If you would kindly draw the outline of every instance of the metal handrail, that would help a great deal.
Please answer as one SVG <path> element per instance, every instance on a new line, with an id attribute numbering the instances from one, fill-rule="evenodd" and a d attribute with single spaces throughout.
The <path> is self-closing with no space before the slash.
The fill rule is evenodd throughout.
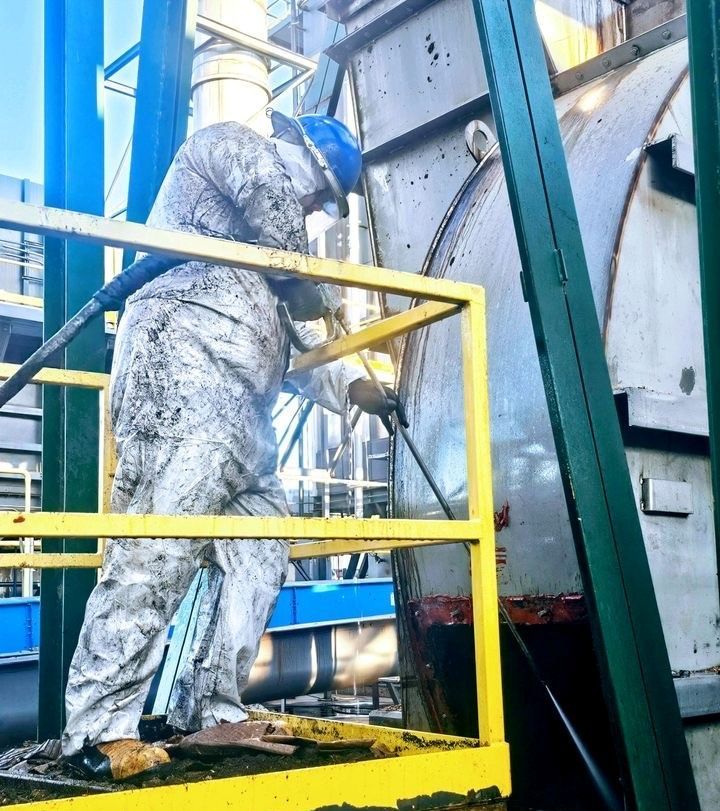
<path id="1" fill-rule="evenodd" d="M 0 514 L 0 536 L 18 537 L 30 534 L 39 538 L 62 537 L 188 538 L 287 539 L 292 559 L 450 543 L 469 544 L 480 744 L 489 745 L 504 742 L 491 475 L 484 290 L 478 286 L 384 269 L 318 258 L 190 234 L 161 231 L 141 225 L 19 203 L 0 202 L 0 226 L 40 233 L 227 265 L 395 293 L 426 302 L 306 353 L 295 364 L 309 369 L 457 314 L 461 316 L 462 358 L 468 487 L 468 520 L 439 520 L 233 516 L 201 516 L 65 513 Z M 18 555 L 13 565 L 43 567 L 98 566 L 102 556 L 87 554 Z M 77 385 L 89 382 L 99 388 L 106 388 L 107 376 L 46 369 L 37 374 L 36 382 Z"/>

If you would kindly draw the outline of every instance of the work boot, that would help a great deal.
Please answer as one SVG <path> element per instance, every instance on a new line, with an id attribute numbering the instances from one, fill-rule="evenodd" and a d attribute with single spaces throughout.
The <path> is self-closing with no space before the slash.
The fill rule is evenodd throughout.
<path id="1" fill-rule="evenodd" d="M 123 780 L 147 772 L 170 762 L 170 757 L 165 749 L 133 739 L 124 739 L 90 746 L 86 745 L 78 755 L 72 757 L 71 761 L 88 776 L 110 778 L 114 780 Z"/>

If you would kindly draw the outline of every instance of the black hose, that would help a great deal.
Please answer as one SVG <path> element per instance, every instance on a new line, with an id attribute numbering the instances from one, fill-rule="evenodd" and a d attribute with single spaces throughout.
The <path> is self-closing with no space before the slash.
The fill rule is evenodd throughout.
<path id="1" fill-rule="evenodd" d="M 93 320 L 103 312 L 119 308 L 127 298 L 147 283 L 175 266 L 182 264 L 184 260 L 153 256 L 145 256 L 130 265 L 94 294 L 92 298 L 59 330 L 31 355 L 0 387 L 0 409 L 14 396 L 55 356 L 59 353 Z"/>

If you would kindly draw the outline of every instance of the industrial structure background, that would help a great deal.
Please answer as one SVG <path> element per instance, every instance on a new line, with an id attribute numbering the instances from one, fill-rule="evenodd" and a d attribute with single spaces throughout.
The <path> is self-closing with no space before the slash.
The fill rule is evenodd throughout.
<path id="1" fill-rule="evenodd" d="M 144 0 L 141 29 L 122 55 L 103 53 L 103 3 L 45 0 L 45 184 L 0 177 L 0 370 L 5 378 L 141 248 L 183 252 L 154 233 L 42 213 L 24 203 L 143 223 L 173 154 L 188 132 L 218 120 L 240 119 L 267 134 L 266 108 L 335 114 L 358 131 L 365 165 L 348 222 L 310 237 L 317 264 L 279 259 L 281 270 L 344 280 L 344 309 L 383 382 L 395 382 L 410 419 L 412 438 L 452 511 L 447 515 L 407 443 L 364 415 L 337 416 L 285 394 L 275 408 L 281 470 L 294 517 L 332 518 L 326 530 L 294 523 L 296 539 L 321 539 L 297 554 L 283 602 L 266 635 L 247 701 L 283 701 L 314 693 L 297 706 L 363 713 L 380 678 L 400 707 L 373 713 L 370 721 L 456 738 L 423 738 L 426 755 L 388 737 L 388 751 L 408 755 L 392 774 L 394 805 L 367 794 L 389 760 L 329 767 L 320 787 L 297 776 L 296 808 L 340 807 L 344 802 L 392 808 L 426 794 L 429 808 L 482 806 L 561 811 L 610 808 L 720 808 L 720 595 L 714 502 L 716 428 L 717 190 L 711 182 L 720 162 L 719 4 L 711 0 L 560 0 L 275 0 Z M 0 412 L 0 481 L 4 554 L 0 615 L 32 630 L 0 641 L 0 676 L 11 699 L 0 702 L 0 736 L 7 743 L 58 737 L 63 723 L 62 691 L 87 596 L 96 578 L 99 528 L 29 513 L 98 513 L 113 458 L 103 419 L 102 381 L 91 389 L 29 385 Z M 485 291 L 492 505 L 487 500 L 483 442 L 481 385 L 468 358 L 468 335 L 481 324 L 470 291 L 442 283 L 476 284 Z M 180 610 L 149 708 L 162 715 L 192 628 L 201 577 Z M 109 370 L 116 319 L 109 317 L 71 344 L 60 367 L 102 375 Z M 96 101 L 98 69 L 108 98 L 121 98 L 135 121 L 127 148 L 109 165 Z M 196 785 L 187 801 L 277 807 L 284 792 L 268 779 L 259 795 L 221 781 L 205 796 Z M 489 520 L 492 506 L 498 595 L 513 629 L 488 610 L 488 550 L 470 525 Z M 92 554 L 75 568 L 18 554 Z M 434 794 L 420 772 L 444 770 L 432 757 L 456 756 Z M 416 273 L 404 284 L 359 268 L 364 264 Z M 429 521 L 458 518 L 456 535 L 430 534 Z M 329 528 L 337 516 L 356 518 L 366 535 L 341 522 L 334 542 Z M 418 532 L 397 543 L 386 517 Z M 463 318 L 419 310 L 454 302 Z M 27 539 L 12 523 L 19 511 L 38 535 Z M 372 734 L 328 725 L 329 738 Z M 267 263 L 237 246 L 237 262 Z M 502 684 L 493 657 L 495 633 L 500 641 Z M 518 630 L 534 662 L 530 667 L 514 635 Z M 171 523 L 157 522 L 157 536 L 172 537 Z M 155 802 L 139 788 L 134 808 Z M 357 347 L 341 338 L 337 353 Z M 559 721 L 555 696 L 570 723 Z"/>

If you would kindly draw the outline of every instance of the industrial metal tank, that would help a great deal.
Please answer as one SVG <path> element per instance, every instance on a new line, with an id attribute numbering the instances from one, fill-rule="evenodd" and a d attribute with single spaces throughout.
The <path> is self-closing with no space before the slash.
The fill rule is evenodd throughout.
<path id="1" fill-rule="evenodd" d="M 679 17 L 554 78 L 556 104 L 633 485 L 664 630 L 703 808 L 720 808 L 720 787 L 713 768 L 720 750 L 720 729 L 713 719 L 720 711 L 720 599 L 713 525 L 692 159 L 692 128 L 683 19 Z M 462 132 L 472 119 L 493 126 L 470 2 L 447 0 L 441 3 L 396 4 L 355 2 L 344 7 L 350 36 L 335 52 L 348 59 L 368 161 L 364 182 L 379 263 L 485 286 L 487 298 L 489 378 L 498 576 L 501 596 L 553 683 L 560 683 L 573 714 L 598 749 L 612 749 L 607 725 L 586 623 L 579 575 L 530 318 L 520 283 L 520 263 L 499 150 L 495 146 L 474 166 Z M 395 556 L 404 708 L 408 726 L 466 731 L 473 726 L 468 561 L 462 546 L 405 551 Z M 467 514 L 459 324 L 449 319 L 409 336 L 400 352 L 399 382 L 415 440 L 459 518 Z M 394 446 L 391 499 L 397 517 L 442 517 L 439 505 L 402 441 Z M 527 741 L 534 725 L 512 717 L 536 713 L 530 677 L 507 640 L 503 652 L 504 683 L 512 753 L 513 730 Z M 535 751 L 554 748 L 542 736 L 548 718 L 534 717 Z M 395 26 L 380 35 L 380 20 L 393 17 Z M 406 91 L 405 102 L 383 100 Z M 409 87 L 391 79 L 408 76 Z M 401 62 L 414 69 L 398 74 Z"/>

